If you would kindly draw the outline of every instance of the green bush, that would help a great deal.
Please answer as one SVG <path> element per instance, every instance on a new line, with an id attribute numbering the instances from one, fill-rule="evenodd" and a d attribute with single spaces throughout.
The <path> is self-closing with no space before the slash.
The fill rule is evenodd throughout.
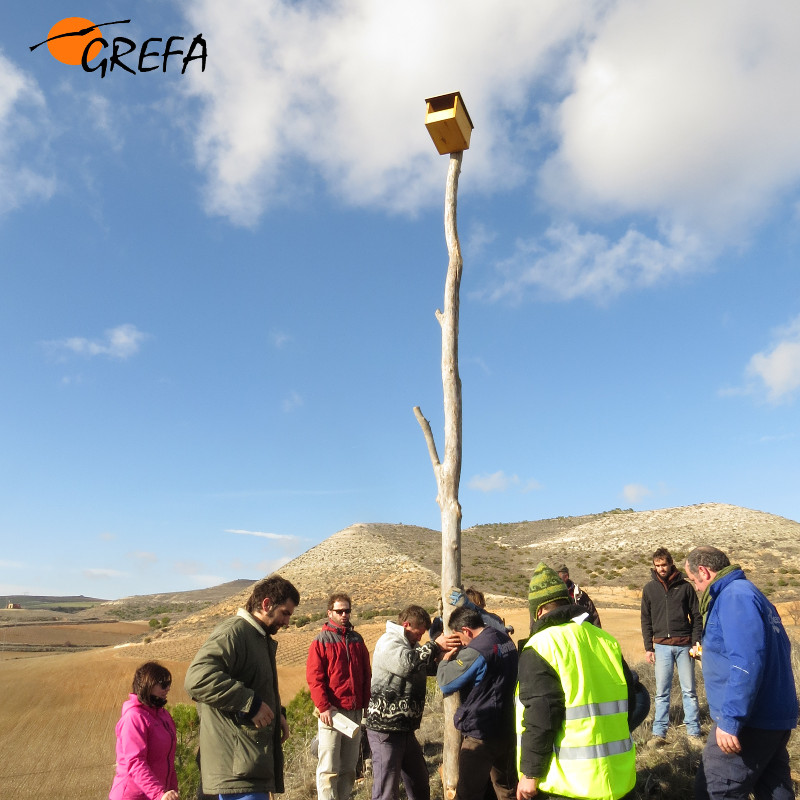
<path id="1" fill-rule="evenodd" d="M 199 731 L 199 719 L 196 707 L 192 704 L 180 704 L 167 707 L 175 721 L 177 737 L 175 764 L 180 796 L 188 798 L 195 797 L 200 780 L 199 770 L 196 759 L 197 742 Z"/>

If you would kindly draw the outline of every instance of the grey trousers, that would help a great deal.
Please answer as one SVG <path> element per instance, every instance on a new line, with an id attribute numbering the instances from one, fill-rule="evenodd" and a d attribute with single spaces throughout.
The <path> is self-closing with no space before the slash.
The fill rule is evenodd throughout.
<path id="1" fill-rule="evenodd" d="M 738 754 L 727 754 L 722 752 L 716 742 L 717 725 L 713 725 L 708 737 L 695 783 L 695 800 L 747 800 L 751 791 L 757 800 L 792 800 L 795 796 L 792 783 L 787 745 L 791 732 L 743 727 L 739 735 L 742 751 Z"/>
<path id="2" fill-rule="evenodd" d="M 423 753 L 414 732 L 400 733 L 384 733 L 367 729 L 367 735 L 372 754 L 372 767 L 373 777 L 372 800 L 399 800 L 399 784 L 402 780 L 408 800 L 430 800 L 430 789 L 428 772 Z"/>

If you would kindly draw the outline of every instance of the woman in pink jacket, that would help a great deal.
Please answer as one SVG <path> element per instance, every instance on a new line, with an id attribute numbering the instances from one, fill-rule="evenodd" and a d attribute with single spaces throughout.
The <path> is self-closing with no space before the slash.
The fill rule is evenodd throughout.
<path id="1" fill-rule="evenodd" d="M 151 661 L 140 666 L 134 676 L 131 695 L 123 705 L 120 719 L 116 727 L 116 772 L 109 796 L 110 800 L 179 800 L 177 777 L 174 764 L 176 744 L 176 729 L 172 717 L 164 707 L 171 682 L 171 673 L 159 663 Z"/>

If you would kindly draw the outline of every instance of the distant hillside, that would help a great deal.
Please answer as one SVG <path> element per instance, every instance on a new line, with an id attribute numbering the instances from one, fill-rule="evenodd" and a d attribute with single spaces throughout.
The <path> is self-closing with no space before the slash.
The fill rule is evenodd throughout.
<path id="1" fill-rule="evenodd" d="M 640 512 L 616 510 L 593 515 L 475 526 L 462 532 L 462 573 L 464 586 L 473 585 L 490 595 L 490 605 L 521 603 L 526 596 L 528 579 L 540 560 L 556 567 L 566 562 L 575 581 L 600 590 L 638 591 L 650 577 L 650 556 L 659 545 L 669 547 L 678 563 L 693 546 L 709 543 L 726 551 L 775 602 L 800 597 L 800 523 L 766 513 L 725 504 L 704 504 L 693 506 Z M 296 584 L 302 596 L 298 617 L 322 613 L 329 593 L 339 588 L 350 592 L 358 612 L 398 608 L 412 602 L 433 608 L 438 598 L 441 560 L 440 532 L 415 526 L 380 523 L 361 523 L 345 528 L 282 567 L 279 573 Z M 250 587 L 188 618 L 172 627 L 171 637 L 207 630 L 244 603 Z"/>
<path id="2" fill-rule="evenodd" d="M 72 613 L 106 602 L 104 599 L 81 596 L 45 596 L 23 595 L 4 595 L 0 597 L 1 608 L 6 608 L 9 604 L 18 605 L 23 609 L 32 610 L 43 610 Z"/>
<path id="3" fill-rule="evenodd" d="M 173 618 L 197 611 L 208 606 L 217 604 L 230 596 L 250 587 L 256 581 L 248 579 L 238 579 L 208 588 L 178 592 L 138 595 L 110 601 L 104 601 L 80 614 L 87 617 L 108 616 L 123 619 L 145 619 L 166 614 Z"/>

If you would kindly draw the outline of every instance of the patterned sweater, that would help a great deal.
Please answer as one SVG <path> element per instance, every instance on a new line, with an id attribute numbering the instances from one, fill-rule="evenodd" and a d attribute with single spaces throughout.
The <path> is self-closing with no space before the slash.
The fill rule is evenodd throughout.
<path id="1" fill-rule="evenodd" d="M 425 704 L 427 676 L 435 674 L 438 646 L 432 641 L 420 647 L 412 644 L 405 634 L 405 628 L 389 620 L 386 625 L 386 631 L 377 642 L 373 656 L 371 694 L 366 720 L 366 728 L 387 733 L 414 731 L 419 728 Z"/>

